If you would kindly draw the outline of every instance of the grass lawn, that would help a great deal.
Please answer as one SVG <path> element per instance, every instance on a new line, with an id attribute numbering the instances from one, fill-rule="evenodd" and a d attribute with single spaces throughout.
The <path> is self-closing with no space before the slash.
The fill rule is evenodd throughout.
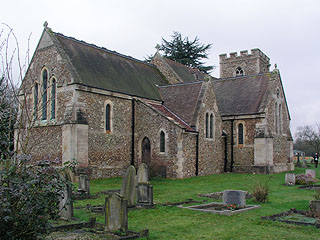
<path id="1" fill-rule="evenodd" d="M 129 210 L 129 230 L 140 232 L 141 229 L 149 229 L 151 239 L 268 239 L 320 239 L 320 229 L 310 226 L 305 226 L 291 225 L 283 223 L 264 220 L 260 220 L 262 216 L 267 216 L 287 211 L 291 208 L 295 208 L 301 210 L 308 210 L 309 200 L 312 200 L 315 191 L 298 189 L 298 186 L 284 186 L 285 173 L 270 175 L 236 174 L 222 174 L 207 176 L 195 177 L 179 180 L 156 178 L 151 179 L 154 191 L 154 202 L 158 205 L 153 209 Z M 203 200 L 206 198 L 198 197 L 198 193 L 209 193 L 226 190 L 225 189 L 252 191 L 252 186 L 259 182 L 269 182 L 270 191 L 269 202 L 261 204 L 261 208 L 232 216 L 224 216 L 167 206 L 160 206 L 161 203 L 186 201 L 191 198 L 195 200 Z M 117 189 L 121 188 L 121 178 L 94 180 L 90 182 L 92 194 L 108 189 Z M 99 198 L 100 199 L 76 201 L 74 207 L 83 206 L 87 203 L 94 205 L 104 205 L 104 195 Z M 75 217 L 82 220 L 86 220 L 95 214 L 88 213 L 83 209 L 75 209 Z M 103 223 L 104 219 L 104 215 L 96 215 L 97 221 Z M 305 172 L 305 169 L 298 168 L 294 171 L 296 174 Z M 258 204 L 251 200 L 247 200 L 247 204 Z M 320 170 L 316 169 L 316 176 L 320 176 Z"/>

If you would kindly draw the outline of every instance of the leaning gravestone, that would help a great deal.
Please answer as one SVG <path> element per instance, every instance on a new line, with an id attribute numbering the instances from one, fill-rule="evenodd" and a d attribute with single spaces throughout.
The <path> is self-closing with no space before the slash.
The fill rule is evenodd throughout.
<path id="1" fill-rule="evenodd" d="M 135 205 L 136 195 L 136 171 L 134 167 L 132 165 L 127 168 L 126 173 L 123 179 L 121 191 L 121 195 L 128 201 L 128 207 L 132 207 Z"/>
<path id="2" fill-rule="evenodd" d="M 67 184 L 63 193 L 63 196 L 60 197 L 59 207 L 60 213 L 60 217 L 63 219 L 67 220 L 71 220 L 73 216 L 73 205 L 71 197 L 72 197 L 72 189 L 70 185 L 68 184 Z M 71 181 L 71 179 L 68 173 L 65 173 L 64 176 L 65 180 L 70 183 Z"/>
<path id="3" fill-rule="evenodd" d="M 315 178 L 316 176 L 316 171 L 312 169 L 306 169 L 306 171 L 305 175 L 311 176 L 311 177 Z"/>
<path id="4" fill-rule="evenodd" d="M 137 173 L 137 182 L 140 183 L 145 183 L 149 182 L 149 171 L 148 167 L 145 163 L 141 163 L 139 167 Z"/>
<path id="5" fill-rule="evenodd" d="M 226 190 L 224 191 L 223 192 L 223 204 L 226 206 L 228 206 L 232 204 L 236 204 L 239 207 L 245 207 L 246 205 L 246 193 L 245 191 L 237 190 Z"/>
<path id="6" fill-rule="evenodd" d="M 295 185 L 296 180 L 295 179 L 295 174 L 293 173 L 286 173 L 285 178 L 285 185 Z"/>
<path id="7" fill-rule="evenodd" d="M 117 231 L 119 230 L 127 232 L 128 228 L 128 215 L 127 200 L 125 200 L 122 196 L 117 193 L 114 193 L 105 198 L 105 229 L 108 231 Z"/>

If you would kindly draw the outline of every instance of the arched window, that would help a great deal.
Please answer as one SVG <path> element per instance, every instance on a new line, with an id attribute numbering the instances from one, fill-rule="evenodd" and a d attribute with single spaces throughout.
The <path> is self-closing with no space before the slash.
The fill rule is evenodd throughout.
<path id="1" fill-rule="evenodd" d="M 52 79 L 51 90 L 51 119 L 55 119 L 56 115 L 55 113 L 56 111 L 56 82 L 55 78 Z"/>
<path id="2" fill-rule="evenodd" d="M 279 104 L 275 103 L 274 116 L 275 114 L 275 131 L 277 135 L 278 133 L 278 105 Z"/>
<path id="3" fill-rule="evenodd" d="M 165 134 L 162 130 L 160 133 L 160 152 L 164 153 L 165 151 Z"/>
<path id="4" fill-rule="evenodd" d="M 213 122 L 214 122 L 213 119 L 213 114 L 210 114 L 210 138 L 213 138 L 213 129 L 214 127 Z"/>
<path id="5" fill-rule="evenodd" d="M 35 83 L 34 90 L 34 119 L 37 119 L 38 115 L 37 111 L 38 113 L 38 83 Z"/>
<path id="6" fill-rule="evenodd" d="M 205 126 L 206 124 L 205 129 L 205 137 L 208 138 L 209 136 L 209 115 L 207 112 L 205 118 L 206 118 L 205 121 Z"/>
<path id="7" fill-rule="evenodd" d="M 238 126 L 238 144 L 243 144 L 244 142 L 244 130 L 243 125 L 241 122 Z"/>
<path id="8" fill-rule="evenodd" d="M 279 110 L 278 114 L 280 115 L 278 117 L 279 121 L 278 119 L 279 123 L 279 134 L 281 134 L 282 130 L 282 121 L 281 123 L 282 119 L 281 117 L 282 113 L 281 104 L 279 104 Z"/>
<path id="9" fill-rule="evenodd" d="M 236 76 L 243 76 L 244 74 L 243 69 L 241 67 L 237 67 L 236 70 Z"/>
<path id="10" fill-rule="evenodd" d="M 111 132 L 111 105 L 109 104 L 107 104 L 105 108 L 105 128 L 106 132 Z"/>
<path id="11" fill-rule="evenodd" d="M 47 118 L 47 89 L 48 77 L 48 73 L 46 69 L 44 69 L 42 73 L 42 104 L 42 120 L 46 120 Z"/>

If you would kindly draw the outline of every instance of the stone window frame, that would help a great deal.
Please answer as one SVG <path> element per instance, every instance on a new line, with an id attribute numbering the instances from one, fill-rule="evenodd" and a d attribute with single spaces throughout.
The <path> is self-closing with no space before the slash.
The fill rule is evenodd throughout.
<path id="1" fill-rule="evenodd" d="M 237 146 L 240 148 L 245 146 L 245 139 L 246 131 L 245 122 L 243 121 L 237 121 L 236 130 L 237 136 L 236 140 L 237 138 Z M 240 143 L 240 136 L 239 127 L 241 123 L 242 125 L 242 143 Z"/>
<path id="2" fill-rule="evenodd" d="M 49 86 L 48 85 L 48 81 L 50 84 L 49 76 L 50 76 L 48 68 L 45 66 L 41 68 L 40 82 L 40 86 L 39 84 L 41 96 L 41 101 L 37 101 L 40 102 L 41 110 L 41 115 L 39 119 L 42 122 L 47 122 L 48 118 L 48 90 Z M 45 90 L 44 88 L 44 71 L 48 72 L 47 73 L 47 77 L 46 81 L 47 81 Z M 44 98 L 46 95 L 46 101 L 44 104 Z M 44 108 L 45 110 L 45 115 L 44 112 Z"/>
<path id="3" fill-rule="evenodd" d="M 50 102 L 49 106 L 50 106 L 49 110 L 50 114 L 50 121 L 56 121 L 57 115 L 57 78 L 53 75 L 52 77 L 51 75 L 49 82 L 50 82 L 50 86 L 48 88 L 50 92 L 50 97 L 48 101 L 49 102 Z M 53 86 L 55 86 L 55 94 L 53 97 Z M 53 114 L 53 110 L 52 112 L 53 105 L 54 104 L 54 117 Z M 55 81 L 55 84 L 52 82 Z M 54 102 L 53 101 L 54 99 Z"/>
<path id="4" fill-rule="evenodd" d="M 204 131 L 204 136 L 206 140 L 211 140 L 211 141 L 215 139 L 215 115 L 213 111 L 206 111 L 205 115 L 204 126 L 205 126 Z M 211 121 L 212 118 L 212 123 Z"/>
<path id="5" fill-rule="evenodd" d="M 238 66 L 237 68 L 236 66 L 235 76 L 237 77 L 244 76 L 244 71 L 242 67 Z"/>
<path id="6" fill-rule="evenodd" d="M 163 128 L 160 128 L 159 131 L 158 135 L 159 137 L 159 153 L 165 155 L 167 155 L 168 151 L 168 135 L 167 131 Z M 161 135 L 162 131 L 164 134 L 164 151 L 161 151 Z"/>
<path id="7" fill-rule="evenodd" d="M 107 100 L 104 102 L 104 106 L 103 111 L 104 115 L 103 120 L 104 118 L 103 124 L 104 124 L 103 128 L 105 133 L 110 134 L 114 133 L 113 132 L 113 119 L 114 105 L 112 101 L 111 100 Z M 109 122 L 110 120 L 109 126 L 110 124 L 110 129 L 107 130 L 106 127 L 106 113 L 107 115 L 106 110 L 107 105 L 111 106 L 110 107 L 110 117 Z"/>

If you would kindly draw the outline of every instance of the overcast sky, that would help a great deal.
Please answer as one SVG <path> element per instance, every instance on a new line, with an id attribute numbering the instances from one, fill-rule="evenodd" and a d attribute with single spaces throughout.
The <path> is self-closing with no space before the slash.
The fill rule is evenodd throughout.
<path id="1" fill-rule="evenodd" d="M 32 55 L 41 35 L 43 28 L 43 24 L 46 20 L 52 30 L 100 46 L 143 60 L 148 55 L 154 54 L 156 44 L 161 42 L 161 37 L 169 39 L 174 31 L 179 31 L 184 35 L 193 38 L 197 35 L 202 43 L 213 43 L 206 65 L 216 65 L 217 69 L 212 72 L 212 76 L 219 77 L 219 54 L 259 48 L 271 59 L 271 71 L 276 63 L 280 71 L 291 116 L 291 129 L 294 134 L 297 127 L 309 124 L 320 123 L 320 81 L 318 71 L 320 71 L 320 0 L 199 0 L 195 1 L 181 0 L 87 0 L 63 0 L 48 1 L 28 0 L 16 0 L 6 1 L 2 0 L 0 11 L 0 23 L 6 23 L 13 29 L 18 38 L 22 52 L 26 52 L 28 36 L 31 32 L 30 50 Z"/>

